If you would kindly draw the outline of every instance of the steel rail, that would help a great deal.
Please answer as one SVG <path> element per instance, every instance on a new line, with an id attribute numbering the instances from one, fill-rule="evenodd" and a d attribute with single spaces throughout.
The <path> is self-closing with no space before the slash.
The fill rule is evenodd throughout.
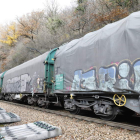
<path id="1" fill-rule="evenodd" d="M 0 100 L 0 102 L 6 103 L 14 105 L 23 107 L 36 110 L 40 111 L 54 114 L 59 115 L 65 117 L 73 118 L 83 121 L 83 120 L 88 122 L 92 122 L 100 124 L 102 124 L 114 127 L 126 129 L 128 130 L 140 132 L 140 127 L 138 126 L 132 125 L 121 123 L 111 121 L 107 121 L 95 118 L 87 117 L 78 115 L 74 115 L 67 113 L 59 111 L 47 109 L 37 107 L 26 105 L 21 104 L 17 103 L 16 103 L 5 101 Z"/>

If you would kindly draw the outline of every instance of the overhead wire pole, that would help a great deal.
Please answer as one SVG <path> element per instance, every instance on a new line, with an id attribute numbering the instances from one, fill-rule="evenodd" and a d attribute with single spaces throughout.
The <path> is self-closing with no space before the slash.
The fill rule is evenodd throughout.
<path id="1" fill-rule="evenodd" d="M 42 54 L 40 51 L 34 48 L 26 47 L 27 48 L 31 50 L 35 50 L 41 54 Z"/>

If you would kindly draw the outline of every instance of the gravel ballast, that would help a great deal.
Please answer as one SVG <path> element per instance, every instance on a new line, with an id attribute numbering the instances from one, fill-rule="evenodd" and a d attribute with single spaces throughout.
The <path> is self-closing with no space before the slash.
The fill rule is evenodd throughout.
<path id="1" fill-rule="evenodd" d="M 140 140 L 140 133 L 123 129 L 117 128 L 99 124 L 83 121 L 73 118 L 73 119 L 66 117 L 60 116 L 53 114 L 48 113 L 35 110 L 22 107 L 5 103 L 0 102 L 0 107 L 5 109 L 7 112 L 11 112 L 16 114 L 20 116 L 21 120 L 22 121 L 14 123 L 3 125 L 6 126 L 12 126 L 19 125 L 36 122 L 37 121 L 44 121 L 50 124 L 61 128 L 63 133 L 61 136 L 54 138 L 48 139 L 51 140 L 95 140 Z"/>

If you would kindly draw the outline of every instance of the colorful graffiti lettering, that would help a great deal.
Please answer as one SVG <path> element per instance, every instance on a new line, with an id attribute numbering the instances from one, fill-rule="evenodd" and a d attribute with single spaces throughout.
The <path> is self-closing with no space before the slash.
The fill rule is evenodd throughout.
<path id="1" fill-rule="evenodd" d="M 113 85 L 115 84 L 116 80 L 116 67 L 112 66 L 113 67 L 105 68 L 100 68 L 99 71 L 99 88 L 106 91 L 109 90 L 114 91 Z"/>
<path id="2" fill-rule="evenodd" d="M 132 89 L 138 91 L 140 91 L 140 60 L 134 61 L 132 64 L 129 60 L 125 60 L 125 61 L 113 63 L 110 64 L 112 65 L 105 67 L 106 66 L 99 68 L 98 73 L 98 75 L 95 74 L 97 74 L 97 70 L 92 67 L 93 68 L 88 70 L 90 71 L 85 71 L 79 70 L 75 71 L 71 90 L 95 90 L 97 89 L 107 91 L 114 91 L 117 89 L 114 87 L 117 87 L 121 89 Z M 96 78 L 97 77 L 99 78 Z"/>
<path id="3" fill-rule="evenodd" d="M 13 79 L 8 79 L 5 85 L 5 87 L 3 87 L 4 91 L 8 93 L 8 92 L 15 93 L 23 92 L 35 94 L 33 93 L 43 93 L 43 78 L 39 78 L 39 75 L 36 74 L 36 71 L 32 77 L 28 74 L 24 74 L 17 77 L 11 78 Z"/>
<path id="4" fill-rule="evenodd" d="M 73 81 L 71 90 L 89 90 L 96 89 L 96 79 L 95 74 L 96 76 L 95 72 L 96 73 L 94 69 L 92 70 L 91 70 L 85 73 L 81 73 L 83 72 L 81 70 L 75 71 L 75 73 Z"/>

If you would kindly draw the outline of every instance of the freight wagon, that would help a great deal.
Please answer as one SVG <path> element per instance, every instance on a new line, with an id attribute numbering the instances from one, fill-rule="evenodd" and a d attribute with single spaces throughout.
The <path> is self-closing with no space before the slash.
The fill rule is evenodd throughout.
<path id="1" fill-rule="evenodd" d="M 1 74 L 0 75 L 1 94 L 0 97 L 11 101 L 17 99 L 30 104 L 35 104 L 48 107 L 56 103 L 60 103 L 67 110 L 74 114 L 79 114 L 82 108 L 89 108 L 97 115 L 101 118 L 107 120 L 114 120 L 119 113 L 122 113 L 126 115 L 133 115 L 135 112 L 140 115 L 140 12 L 136 12 L 117 22 L 107 25 L 101 29 L 87 34 L 83 37 L 72 41 L 64 45 L 43 54 L 33 59 L 7 71 Z"/>

